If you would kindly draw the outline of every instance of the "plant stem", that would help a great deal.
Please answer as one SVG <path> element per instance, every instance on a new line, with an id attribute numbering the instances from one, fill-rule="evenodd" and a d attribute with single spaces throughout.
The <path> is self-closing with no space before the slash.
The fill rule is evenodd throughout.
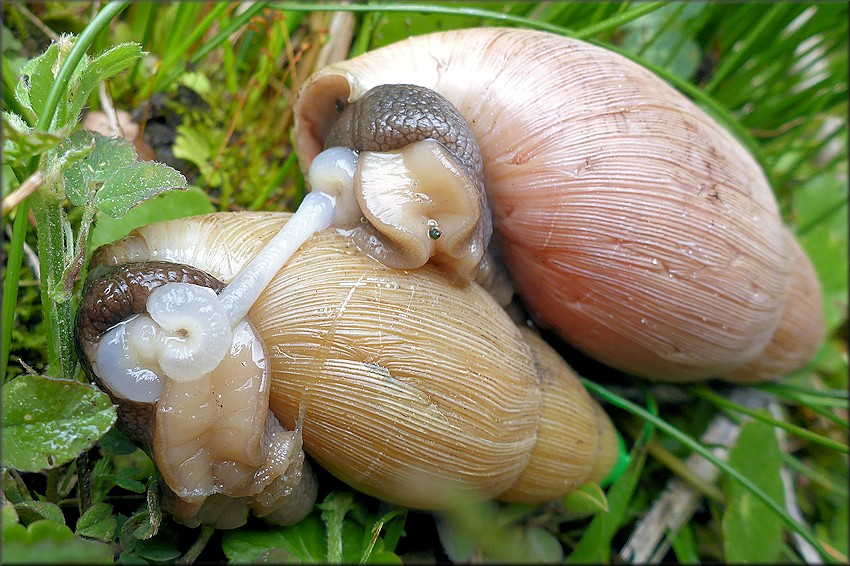
<path id="1" fill-rule="evenodd" d="M 36 228 L 41 276 L 41 297 L 43 318 L 47 329 L 48 363 L 51 375 L 58 378 L 73 379 L 76 357 L 74 353 L 72 323 L 73 317 L 71 301 L 57 296 L 57 291 L 62 288 L 66 245 L 64 225 L 68 221 L 64 217 L 61 200 L 51 187 L 44 186 L 33 195 L 33 212 L 36 218 Z"/>
<path id="2" fill-rule="evenodd" d="M 214 528 L 207 525 L 202 525 L 199 536 L 196 540 L 183 556 L 176 561 L 176 564 L 192 564 L 198 557 L 206 546 L 215 530 Z"/>

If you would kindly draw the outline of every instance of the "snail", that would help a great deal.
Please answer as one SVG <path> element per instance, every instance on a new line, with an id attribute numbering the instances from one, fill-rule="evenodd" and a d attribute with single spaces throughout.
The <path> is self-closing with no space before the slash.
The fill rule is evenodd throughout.
<path id="1" fill-rule="evenodd" d="M 472 496 L 536 503 L 557 498 L 584 482 L 599 482 L 616 466 L 618 440 L 610 420 L 587 394 L 564 361 L 537 335 L 517 325 L 505 311 L 514 285 L 536 322 L 607 365 L 650 379 L 686 381 L 717 377 L 744 382 L 771 379 L 805 365 L 824 336 L 820 289 L 809 261 L 782 221 L 763 172 L 740 144 L 690 101 L 644 69 L 607 50 L 551 34 L 519 29 L 480 28 L 419 36 L 325 68 L 306 80 L 295 106 L 295 149 L 312 190 L 295 213 L 225 213 L 150 225 L 94 253 L 76 328 L 83 365 L 119 406 L 119 425 L 152 453 L 168 486 L 165 502 L 180 521 L 227 527 L 243 523 L 248 511 L 278 523 L 295 522 L 310 510 L 317 489 L 304 454 L 359 491 L 402 505 L 432 510 Z"/>
<path id="2" fill-rule="evenodd" d="M 419 202 L 438 198 L 411 188 L 420 182 L 420 169 L 434 175 L 438 165 L 407 167 L 405 153 L 444 138 L 457 113 L 465 120 L 480 150 L 486 194 L 479 201 L 490 206 L 492 221 L 481 208 L 481 229 L 472 247 L 483 253 L 490 231 L 512 281 L 533 319 L 588 355 L 622 371 L 654 380 L 693 381 L 717 377 L 736 382 L 760 382 L 803 368 L 820 346 L 825 330 L 820 287 L 811 264 L 780 217 L 776 200 L 762 170 L 741 144 L 698 107 L 649 71 L 613 52 L 579 41 L 543 32 L 519 29 L 478 28 L 419 35 L 322 69 L 305 81 L 295 105 L 295 150 L 305 171 L 321 152 L 346 148 L 359 153 L 353 190 L 370 237 L 356 240 L 364 252 L 385 261 L 380 250 L 398 245 L 397 231 L 416 232 L 420 248 L 427 245 L 428 233 Z M 432 207 L 474 209 L 460 189 Z M 457 185 L 478 177 L 475 160 L 444 160 L 452 167 L 468 166 Z M 475 267 L 456 268 L 456 281 L 476 277 Z M 410 107 L 411 92 L 438 102 Z M 435 249 L 432 260 L 445 261 Z M 398 212 L 411 207 L 411 217 Z"/>
<path id="3" fill-rule="evenodd" d="M 298 213 L 221 213 L 152 224 L 94 252 L 76 324 L 80 356 L 90 375 L 118 406 L 119 427 L 150 452 L 166 483 L 165 507 L 186 524 L 231 528 L 244 523 L 249 512 L 281 524 L 296 522 L 310 510 L 317 489 L 303 453 L 357 490 L 398 504 L 423 509 L 441 509 L 471 498 L 493 498 L 521 502 L 550 501 L 587 482 L 600 482 L 616 466 L 620 442 L 612 424 L 559 355 L 530 329 L 519 326 L 488 292 L 474 282 L 463 286 L 450 283 L 444 266 L 429 263 L 414 271 L 389 268 L 360 252 L 351 238 L 332 229 L 320 229 L 269 270 L 270 278 L 260 275 L 276 239 L 298 220 Z M 247 312 L 238 307 L 235 322 L 228 324 L 231 304 L 250 300 Z"/>

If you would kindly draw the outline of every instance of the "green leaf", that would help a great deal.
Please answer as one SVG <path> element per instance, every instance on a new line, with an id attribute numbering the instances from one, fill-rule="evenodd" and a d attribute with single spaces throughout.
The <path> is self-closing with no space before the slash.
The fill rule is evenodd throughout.
<path id="1" fill-rule="evenodd" d="M 320 563 L 327 562 L 326 553 L 326 532 L 323 524 L 316 514 L 311 514 L 297 524 L 276 529 L 263 531 L 244 529 L 226 531 L 223 536 L 222 543 L 222 548 L 229 562 L 248 563 L 254 562 L 265 552 L 271 549 L 280 549 L 284 551 L 291 557 L 304 563 Z"/>
<path id="2" fill-rule="evenodd" d="M 60 144 L 62 138 L 46 132 L 41 132 L 29 127 L 19 115 L 8 112 L 3 112 L 3 161 L 4 165 L 15 167 L 28 163 L 32 157 L 36 157 Z"/>
<path id="3" fill-rule="evenodd" d="M 88 186 L 84 173 L 86 168 L 83 164 L 86 157 L 93 153 L 96 148 L 96 141 L 93 134 L 85 130 L 81 130 L 64 139 L 48 161 L 45 179 L 45 184 L 56 188 L 74 204 L 80 206 L 88 200 Z"/>
<path id="4" fill-rule="evenodd" d="M 504 505 L 491 501 L 483 502 L 471 502 L 456 507 L 437 515 L 437 531 L 444 550 L 452 562 L 470 562 L 486 561 L 509 562 L 527 561 L 532 562 L 557 562 L 563 559 L 563 549 L 559 540 L 554 535 L 530 522 L 515 522 L 516 506 Z"/>
<path id="5" fill-rule="evenodd" d="M 173 156 L 188 161 L 196 165 L 203 175 L 207 178 L 216 186 L 220 184 L 210 160 L 213 155 L 213 147 L 212 140 L 219 134 L 203 131 L 198 127 L 191 127 L 183 123 L 176 129 L 177 135 L 172 148 Z"/>
<path id="6" fill-rule="evenodd" d="M 540 527 L 533 527 L 520 530 L 520 546 L 525 549 L 524 555 L 532 562 L 549 563 L 560 562 L 563 558 L 563 548 L 560 542 L 556 536 L 550 532 Z"/>
<path id="7" fill-rule="evenodd" d="M 68 153 L 72 152 L 74 148 L 92 147 L 85 156 L 84 160 L 78 159 L 74 162 L 63 166 L 65 194 L 77 206 L 83 206 L 89 199 L 89 187 L 101 185 L 114 175 L 116 170 L 133 164 L 136 160 L 136 152 L 132 143 L 120 137 L 107 137 L 98 133 L 81 130 L 69 137 L 67 143 L 63 143 L 62 148 L 68 147 Z"/>
<path id="8" fill-rule="evenodd" d="M 173 561 L 182 555 L 179 546 L 176 534 L 174 530 L 168 529 L 160 532 L 153 538 L 141 540 L 137 543 L 135 550 L 136 555 L 149 561 L 160 562 Z"/>
<path id="9" fill-rule="evenodd" d="M 21 375 L 3 387 L 3 428 L 4 464 L 21 471 L 36 471 L 57 467 L 74 459 L 83 451 L 91 447 L 116 421 L 116 412 L 107 395 L 94 387 L 80 382 L 28 375 Z"/>
<path id="10" fill-rule="evenodd" d="M 64 515 L 60 508 L 55 504 L 47 501 L 23 501 L 14 505 L 22 524 L 29 524 L 38 520 L 49 520 L 64 525 L 65 521 Z"/>
<path id="11" fill-rule="evenodd" d="M 92 60 L 82 71 L 77 79 L 72 83 L 70 99 L 69 116 L 77 121 L 81 111 L 87 100 L 99 83 L 129 67 L 134 62 L 142 57 L 143 53 L 140 45 L 136 43 L 123 43 L 106 51 Z"/>
<path id="12" fill-rule="evenodd" d="M 183 189 L 187 186 L 185 177 L 177 171 L 163 164 L 152 162 L 139 162 L 118 170 L 105 182 L 103 186 L 97 193 L 95 199 L 99 209 L 114 218 L 121 218 L 131 208 L 148 199 L 158 194 L 171 189 Z"/>
<path id="13" fill-rule="evenodd" d="M 3 511 L 2 547 L 3 549 L 3 564 L 112 564 L 112 547 L 103 543 L 76 538 L 67 526 L 50 520 L 38 520 L 25 527 L 15 520 L 14 510 L 10 503 L 5 503 Z"/>
<path id="14" fill-rule="evenodd" d="M 125 236 L 134 229 L 151 223 L 202 214 L 211 213 L 215 211 L 206 194 L 196 187 L 190 187 L 185 191 L 168 191 L 144 202 L 133 208 L 119 220 L 115 220 L 105 215 L 99 216 L 91 233 L 91 240 L 93 249 L 112 242 Z"/>
<path id="15" fill-rule="evenodd" d="M 115 481 L 115 485 L 132 492 L 141 493 L 145 492 L 145 485 L 139 481 L 135 479 L 135 475 L 140 471 L 138 468 L 132 467 L 122 469 L 116 474 Z"/>
<path id="16" fill-rule="evenodd" d="M 604 491 L 598 484 L 592 483 L 582 484 L 578 489 L 566 495 L 562 500 L 566 515 L 572 520 L 590 516 L 600 512 L 608 512 L 608 502 Z"/>
<path id="17" fill-rule="evenodd" d="M 726 480 L 726 499 L 728 503 L 722 521 L 726 562 L 738 562 L 774 563 L 779 559 L 783 544 L 782 534 L 783 528 L 782 522 L 768 507 L 737 481 Z M 743 424 L 736 442 L 729 455 L 729 464 L 761 488 L 777 502 L 783 502 L 783 491 L 780 475 L 782 457 L 775 431 L 771 425 L 754 419 Z"/>
<path id="18" fill-rule="evenodd" d="M 105 503 L 97 503 L 87 510 L 79 519 L 76 526 L 76 534 L 80 536 L 94 539 L 106 542 L 110 542 L 114 538 L 117 525 L 117 521 L 113 513 L 112 505 Z"/>
<path id="19" fill-rule="evenodd" d="M 24 108 L 32 112 L 27 118 L 33 123 L 37 122 L 37 117 L 42 113 L 51 89 L 55 79 L 52 68 L 57 64 L 58 50 L 57 44 L 53 43 L 43 54 L 32 59 L 26 63 L 21 71 L 21 76 L 15 90 L 15 96 Z"/>
<path id="20" fill-rule="evenodd" d="M 139 448 L 132 441 L 117 428 L 113 427 L 99 442 L 101 448 L 106 455 L 113 456 L 127 455 L 134 452 Z"/>

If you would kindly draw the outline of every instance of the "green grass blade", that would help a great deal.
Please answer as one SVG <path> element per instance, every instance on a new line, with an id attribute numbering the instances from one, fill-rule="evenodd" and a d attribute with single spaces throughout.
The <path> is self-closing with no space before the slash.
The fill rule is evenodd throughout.
<path id="1" fill-rule="evenodd" d="M 840 405 L 845 407 L 850 396 L 846 390 L 836 389 L 819 390 L 811 388 L 802 387 L 790 384 L 768 383 L 755 386 L 758 388 L 772 394 L 783 396 L 790 396 L 794 394 L 803 394 L 809 397 L 826 399 L 840 401 L 844 402 Z"/>
<path id="2" fill-rule="evenodd" d="M 578 39 L 585 39 L 609 31 L 616 29 L 627 23 L 666 6 L 668 2 L 641 2 L 634 7 L 604 20 L 576 31 L 572 36 Z"/>
<path id="3" fill-rule="evenodd" d="M 193 26 L 193 31 L 179 45 L 169 48 L 166 52 L 160 67 L 160 71 L 153 85 L 153 92 L 161 91 L 167 76 L 171 75 L 180 58 L 184 56 L 194 43 L 195 43 L 206 33 L 210 26 L 217 22 L 219 18 L 224 12 L 232 7 L 229 3 L 217 3 L 210 11 L 202 21 Z"/>
<path id="4" fill-rule="evenodd" d="M 572 37 L 573 33 L 567 28 L 544 21 L 538 21 L 514 14 L 491 11 L 486 9 L 461 6 L 441 6 L 437 5 L 401 3 L 397 4 L 375 4 L 371 5 L 355 4 L 327 4 L 292 2 L 279 2 L 268 5 L 272 9 L 294 12 L 299 11 L 319 12 L 324 11 L 377 12 L 431 14 L 455 15 L 470 16 L 493 20 L 500 22 L 520 25 L 532 29 L 537 29 Z"/>
<path id="5" fill-rule="evenodd" d="M 609 402 L 646 420 L 652 422 L 655 426 L 697 453 L 744 486 L 783 520 L 786 525 L 801 535 L 804 539 L 815 547 L 822 558 L 827 562 L 833 563 L 837 561 L 823 547 L 819 540 L 803 525 L 790 516 L 784 508 L 770 497 L 760 488 L 727 463 L 716 456 L 708 449 L 696 440 L 667 422 L 655 416 L 636 404 L 609 391 L 603 387 L 582 377 L 583 383 L 587 389 L 596 394 L 601 396 Z"/>
<path id="6" fill-rule="evenodd" d="M 16 207 L 16 216 L 13 224 L 12 233 L 4 276 L 2 310 L 0 314 L 2 321 L 2 354 L 0 354 L 0 383 L 5 383 L 10 354 L 12 329 L 14 325 L 15 312 L 23 254 L 23 249 L 28 225 L 29 199 L 26 199 Z"/>
<path id="7" fill-rule="evenodd" d="M 703 386 L 700 387 L 690 387 L 689 392 L 723 409 L 745 414 L 765 423 L 785 430 L 792 434 L 827 448 L 843 453 L 848 453 L 848 446 L 792 424 L 774 418 L 761 412 L 732 402 L 725 398 L 710 391 Z"/>
<path id="8" fill-rule="evenodd" d="M 850 491 L 846 485 L 834 482 L 827 474 L 819 470 L 813 468 L 805 464 L 799 459 L 790 454 L 784 453 L 783 456 L 784 462 L 792 469 L 809 480 L 828 491 L 836 494 L 836 495 L 845 499 L 850 495 Z"/>
<path id="9" fill-rule="evenodd" d="M 756 25 L 751 28 L 749 33 L 736 50 L 731 50 L 721 63 L 705 88 L 706 92 L 711 93 L 731 74 L 742 66 L 744 58 L 749 56 L 763 33 L 786 13 L 789 8 L 784 4 L 776 4 L 770 10 L 767 15 L 757 20 Z"/>

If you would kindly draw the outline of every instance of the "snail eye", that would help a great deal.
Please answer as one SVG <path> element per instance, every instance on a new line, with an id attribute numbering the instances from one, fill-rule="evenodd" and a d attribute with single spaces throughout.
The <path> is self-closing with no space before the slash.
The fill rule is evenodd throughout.
<path id="1" fill-rule="evenodd" d="M 335 99 L 335 107 L 338 112 L 341 113 L 344 111 L 345 107 L 344 103 L 339 99 Z"/>

